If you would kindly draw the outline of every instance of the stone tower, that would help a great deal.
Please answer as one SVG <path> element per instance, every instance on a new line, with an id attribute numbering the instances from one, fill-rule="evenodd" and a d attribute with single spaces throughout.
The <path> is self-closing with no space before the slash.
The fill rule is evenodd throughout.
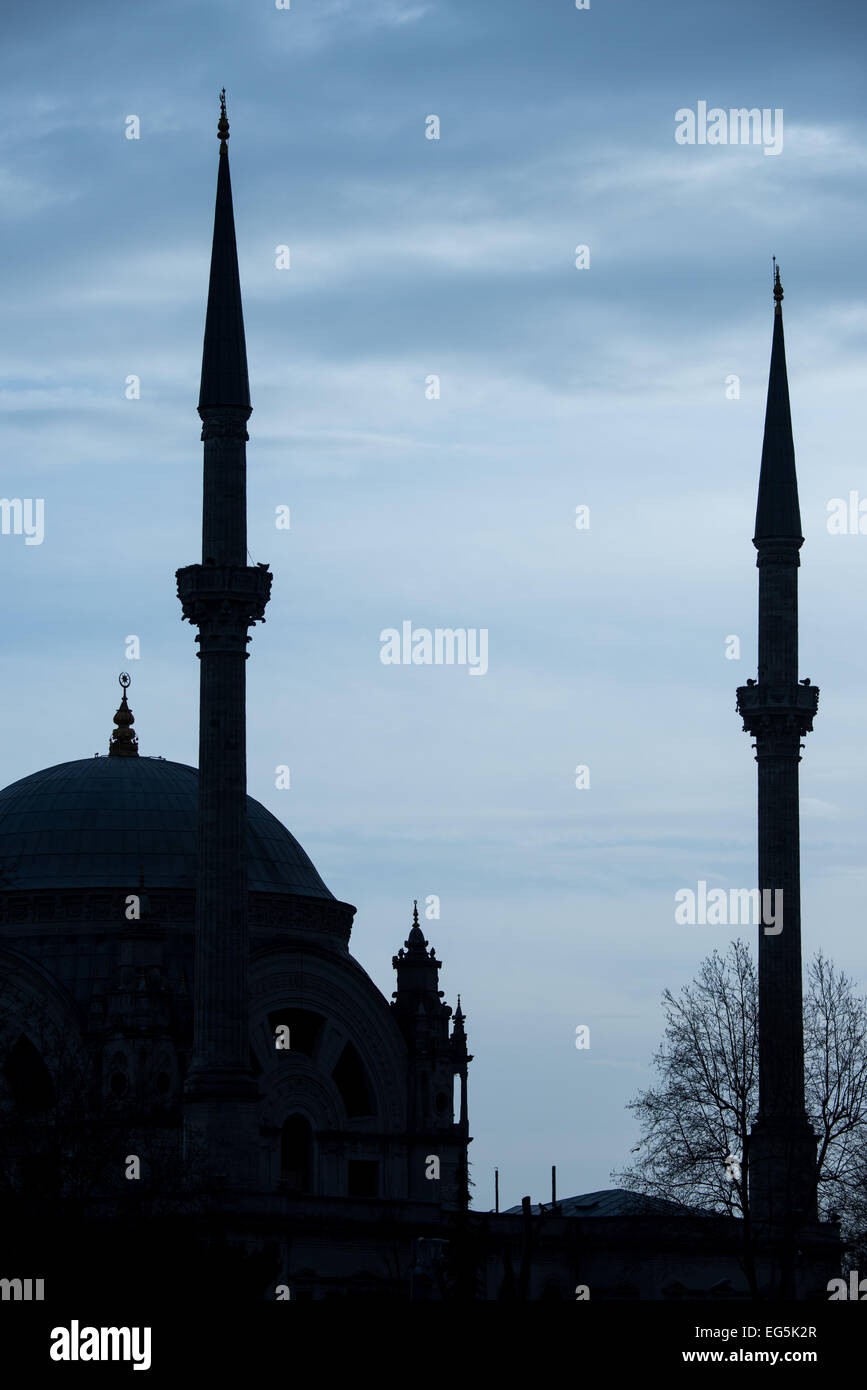
<path id="1" fill-rule="evenodd" d="M 184 618 L 198 628 L 200 671 L 198 852 L 195 939 L 194 1053 L 185 1085 L 185 1140 L 187 1155 L 230 1186 L 252 1187 L 256 1179 L 258 1159 L 258 1089 L 250 1064 L 248 977 L 249 944 L 247 854 L 245 675 L 249 627 L 262 620 L 273 578 L 265 565 L 247 565 L 245 429 L 251 410 L 227 145 L 229 131 L 223 91 L 221 99 L 219 166 L 199 405 L 204 451 L 202 562 L 176 571 Z"/>
<path id="2" fill-rule="evenodd" d="M 449 1032 L 450 1007 L 443 1002 L 443 992 L 439 987 L 439 971 L 442 965 L 421 929 L 416 901 L 409 936 L 391 964 L 398 974 L 391 1009 L 408 1048 L 407 1113 L 409 1136 L 410 1197 L 428 1201 L 432 1185 L 424 1178 L 428 1155 L 439 1157 L 444 1205 L 461 1210 L 468 1206 L 468 1174 L 467 1149 L 470 1142 L 467 1109 L 467 1067 L 472 1058 L 468 1051 L 459 997 L 452 1036 Z M 460 1103 L 458 1116 L 453 1113 L 454 1079 L 459 1078 Z"/>
<path id="3" fill-rule="evenodd" d="M 769 1237 L 785 1246 L 805 1224 L 816 1220 L 816 1141 L 805 1111 L 800 902 L 799 823 L 799 766 L 803 735 L 812 730 L 819 692 L 808 680 L 798 681 L 798 567 L 802 537 L 785 356 L 779 271 L 775 267 L 773 339 L 754 540 L 759 571 L 758 679 L 737 690 L 737 709 L 754 741 L 758 771 L 758 885 L 777 920 L 769 926 L 766 912 L 759 927 L 759 1110 L 749 1144 L 748 1171 L 751 1216 Z"/>

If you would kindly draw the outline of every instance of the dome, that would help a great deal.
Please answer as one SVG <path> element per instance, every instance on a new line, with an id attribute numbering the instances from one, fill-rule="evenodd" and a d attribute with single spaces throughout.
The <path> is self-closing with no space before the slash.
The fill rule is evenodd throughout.
<path id="1" fill-rule="evenodd" d="M 0 890 L 136 888 L 143 872 L 145 889 L 196 889 L 196 842 L 198 803 L 198 772 L 193 767 L 157 758 L 100 756 L 60 764 L 25 777 L 0 791 Z M 262 804 L 247 796 L 249 890 L 334 900 L 306 853 L 287 829 Z"/>

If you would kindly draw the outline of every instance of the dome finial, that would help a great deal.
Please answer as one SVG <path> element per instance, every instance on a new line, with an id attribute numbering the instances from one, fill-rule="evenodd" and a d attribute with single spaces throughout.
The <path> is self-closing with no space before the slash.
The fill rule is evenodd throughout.
<path id="1" fill-rule="evenodd" d="M 220 140 L 220 154 L 227 154 L 227 146 L 226 142 L 229 137 L 229 125 L 226 113 L 226 98 L 225 87 L 223 87 L 220 94 L 220 118 L 218 122 L 218 137 Z"/>
<path id="2" fill-rule="evenodd" d="M 414 900 L 413 917 L 413 925 L 419 925 L 419 920 L 418 911 L 417 900 Z"/>
<path id="3" fill-rule="evenodd" d="M 134 717 L 128 705 L 126 691 L 131 682 L 131 678 L 126 672 L 122 672 L 118 679 L 123 691 L 121 703 L 113 719 L 116 726 L 110 737 L 109 756 L 138 756 L 138 743 L 137 738 L 131 727 L 134 722 Z"/>

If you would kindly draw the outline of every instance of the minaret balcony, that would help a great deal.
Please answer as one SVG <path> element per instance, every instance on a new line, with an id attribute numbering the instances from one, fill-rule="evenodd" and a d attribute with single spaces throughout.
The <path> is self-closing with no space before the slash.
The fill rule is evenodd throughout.
<path id="1" fill-rule="evenodd" d="M 803 735 L 812 730 L 814 718 L 818 710 L 819 688 L 803 682 L 795 685 L 783 684 L 751 683 L 737 689 L 737 711 L 743 718 L 745 730 L 755 735 L 771 732 L 780 733 L 789 732 Z"/>
<path id="2" fill-rule="evenodd" d="M 178 597 L 182 604 L 184 618 L 195 625 L 230 615 L 247 626 L 263 621 L 265 608 L 270 598 L 272 575 L 265 564 L 253 566 L 191 565 L 176 571 Z"/>

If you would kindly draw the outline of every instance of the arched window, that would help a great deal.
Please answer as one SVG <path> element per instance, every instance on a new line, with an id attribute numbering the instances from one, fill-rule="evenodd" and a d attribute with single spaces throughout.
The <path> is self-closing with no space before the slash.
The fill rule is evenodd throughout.
<path id="1" fill-rule="evenodd" d="M 305 1193 L 312 1193 L 312 1131 L 309 1123 L 302 1115 L 294 1114 L 287 1118 L 281 1130 L 280 1149 L 280 1172 L 281 1182 L 290 1192 Z"/>
<path id="2" fill-rule="evenodd" d="M 21 1113 L 32 1113 L 46 1110 L 54 1104 L 54 1090 L 50 1075 L 41 1054 L 27 1036 L 22 1033 L 9 1051 L 4 1066 L 4 1073 L 14 1096 L 17 1107 Z"/>
<path id="3" fill-rule="evenodd" d="M 333 1079 L 339 1090 L 345 1106 L 348 1117 L 353 1118 L 375 1114 L 375 1109 L 362 1062 L 356 1049 L 352 1042 L 347 1042 L 332 1074 Z"/>

